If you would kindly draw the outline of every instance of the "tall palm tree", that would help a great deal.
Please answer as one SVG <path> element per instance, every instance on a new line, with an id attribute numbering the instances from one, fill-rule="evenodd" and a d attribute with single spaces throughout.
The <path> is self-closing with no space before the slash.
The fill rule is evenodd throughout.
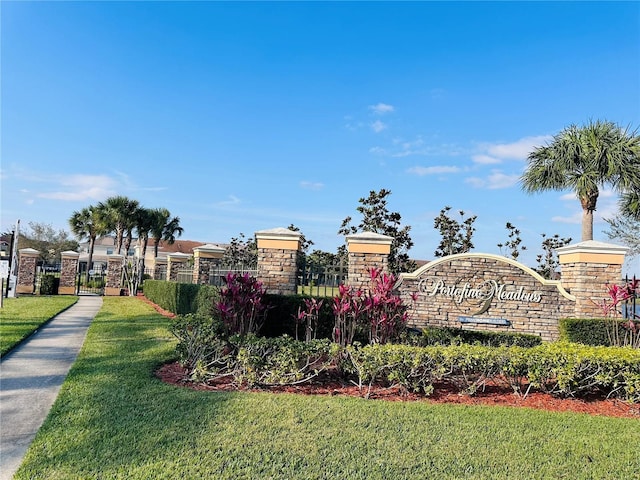
<path id="1" fill-rule="evenodd" d="M 69 219 L 69 223 L 72 233 L 80 240 L 87 238 L 89 241 L 87 270 L 86 273 L 86 280 L 89 281 L 89 272 L 92 268 L 93 258 L 95 243 L 97 237 L 106 233 L 106 227 L 104 223 L 100 209 L 95 206 L 90 206 L 78 211 L 74 211 Z"/>
<path id="2" fill-rule="evenodd" d="M 640 222 L 640 188 L 630 190 L 624 193 L 621 199 L 620 204 L 620 208 L 623 215 Z"/>
<path id="3" fill-rule="evenodd" d="M 169 245 L 175 243 L 176 237 L 180 237 L 184 230 L 180 225 L 180 221 L 179 217 L 171 217 L 171 213 L 165 208 L 153 209 L 153 225 L 150 231 L 152 237 L 155 241 L 154 250 L 154 258 L 157 258 L 160 240 L 165 240 Z"/>
<path id="4" fill-rule="evenodd" d="M 529 163 L 520 180 L 523 190 L 529 194 L 549 190 L 573 190 L 579 198 L 583 209 L 582 224 L 582 241 L 593 240 L 593 213 L 596 209 L 600 189 L 608 185 L 615 191 L 622 194 L 640 189 L 640 136 L 609 121 L 591 121 L 583 126 L 570 125 L 555 136 L 552 141 L 545 146 L 536 148 L 528 157 Z"/>
<path id="5" fill-rule="evenodd" d="M 135 214 L 140 204 L 135 200 L 130 199 L 125 196 L 115 196 L 109 198 L 103 202 L 99 203 L 99 207 L 103 213 L 105 222 L 109 231 L 115 232 L 116 238 L 116 253 L 120 255 L 125 235 L 130 236 L 133 228 L 135 228 Z"/>

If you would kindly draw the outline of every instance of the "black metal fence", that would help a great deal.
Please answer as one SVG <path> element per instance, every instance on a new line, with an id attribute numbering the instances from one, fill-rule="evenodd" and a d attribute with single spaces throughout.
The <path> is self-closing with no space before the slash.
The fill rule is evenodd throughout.
<path id="1" fill-rule="evenodd" d="M 632 280 L 625 276 L 624 282 L 629 288 L 630 297 L 623 302 L 621 310 L 624 319 L 640 319 L 640 302 L 638 302 L 638 296 L 640 292 L 640 279 L 636 279 L 634 275 Z"/>
<path id="2" fill-rule="evenodd" d="M 297 283 L 298 287 L 297 289 L 299 294 L 323 297 L 332 297 L 337 295 L 339 285 L 346 283 L 348 272 L 348 265 L 342 263 L 334 265 L 301 264 L 298 268 Z"/>

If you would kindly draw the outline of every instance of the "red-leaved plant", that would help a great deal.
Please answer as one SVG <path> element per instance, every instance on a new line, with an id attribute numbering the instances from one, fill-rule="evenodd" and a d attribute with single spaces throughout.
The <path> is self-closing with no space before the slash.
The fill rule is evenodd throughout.
<path id="1" fill-rule="evenodd" d="M 603 299 L 597 304 L 601 309 L 604 317 L 609 320 L 607 323 L 607 332 L 610 344 L 613 346 L 631 346 L 634 348 L 640 348 L 640 317 L 634 310 L 630 310 L 628 303 L 640 296 L 640 281 L 634 277 L 632 280 L 628 281 L 622 286 L 615 284 L 607 285 L 607 293 L 609 298 Z M 620 323 L 622 312 L 618 309 L 624 302 L 627 306 L 626 310 L 628 318 L 624 322 Z M 623 329 L 622 333 L 619 326 L 620 324 Z M 631 304 L 635 307 L 635 302 Z"/>
<path id="2" fill-rule="evenodd" d="M 248 274 L 230 273 L 225 277 L 225 285 L 220 292 L 220 301 L 215 305 L 218 311 L 229 335 L 245 335 L 258 332 L 264 322 L 265 316 L 269 308 L 264 301 L 265 290 L 261 282 Z"/>
<path id="3" fill-rule="evenodd" d="M 324 300 L 319 300 L 315 298 L 305 299 L 304 301 L 306 309 L 302 310 L 299 306 L 297 315 L 293 315 L 296 322 L 296 340 L 298 340 L 298 330 L 297 326 L 300 324 L 305 323 L 305 341 L 308 342 L 316 338 L 318 318 L 320 310 L 324 304 Z"/>
<path id="4" fill-rule="evenodd" d="M 377 268 L 369 269 L 371 284 L 370 289 L 365 292 L 341 284 L 339 288 L 339 294 L 333 301 L 333 311 L 335 319 L 334 330 L 334 341 L 345 347 L 352 343 L 358 326 L 368 333 L 370 343 L 385 343 L 397 337 L 406 326 L 409 314 L 407 307 L 402 300 L 394 291 L 396 277 Z"/>

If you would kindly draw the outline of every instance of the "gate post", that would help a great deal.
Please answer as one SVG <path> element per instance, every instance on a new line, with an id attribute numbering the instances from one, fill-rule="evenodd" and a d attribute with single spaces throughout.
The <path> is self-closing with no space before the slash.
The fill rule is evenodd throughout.
<path id="1" fill-rule="evenodd" d="M 361 288 L 365 289 L 369 288 L 371 281 L 369 271 L 372 268 L 380 268 L 383 272 L 387 272 L 388 268 L 388 260 L 391 250 L 392 237 L 372 232 L 364 232 L 346 236 L 348 255 L 348 273 L 347 284 L 357 289 Z"/>
<path id="2" fill-rule="evenodd" d="M 258 253 L 257 272 L 257 278 L 263 285 L 267 293 L 285 295 L 297 293 L 297 264 L 300 248 L 301 234 L 284 228 L 269 229 L 255 232 Z"/>
<path id="3" fill-rule="evenodd" d="M 33 294 L 35 290 L 35 286 L 37 263 L 40 252 L 31 248 L 25 248 L 18 251 L 19 252 L 18 272 L 16 286 L 16 294 Z"/>
<path id="4" fill-rule="evenodd" d="M 603 317 L 603 312 L 598 305 L 603 299 L 607 299 L 606 284 L 618 284 L 622 279 L 622 267 L 627 247 L 590 240 L 556 249 L 561 267 L 561 282 L 563 287 L 576 297 L 574 317 L 579 318 L 586 318 Z"/>
<path id="5" fill-rule="evenodd" d="M 61 268 L 60 281 L 58 291 L 59 295 L 76 295 L 76 283 L 78 274 L 79 258 L 79 253 L 72 251 L 66 251 L 61 253 Z"/>
<path id="6" fill-rule="evenodd" d="M 113 254 L 108 256 L 107 272 L 104 295 L 109 296 L 120 296 L 122 289 L 123 261 L 124 255 Z"/>
<path id="7" fill-rule="evenodd" d="M 171 281 L 177 281 L 178 271 L 181 267 L 182 268 L 191 257 L 191 255 L 179 252 L 175 253 L 167 254 L 167 276 L 166 280 Z"/>
<path id="8" fill-rule="evenodd" d="M 209 244 L 208 244 L 193 248 L 194 254 L 193 283 L 196 284 L 210 284 L 210 271 L 212 266 L 218 264 L 222 258 L 225 250 L 217 245 Z"/>

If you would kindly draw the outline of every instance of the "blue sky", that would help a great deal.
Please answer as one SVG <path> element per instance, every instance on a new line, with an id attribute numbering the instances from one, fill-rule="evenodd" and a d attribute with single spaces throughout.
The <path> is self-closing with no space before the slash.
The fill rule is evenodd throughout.
<path id="1" fill-rule="evenodd" d="M 64 229 L 72 212 L 113 195 L 128 195 L 147 207 L 166 207 L 181 219 L 185 239 L 222 243 L 239 234 L 295 223 L 319 249 L 334 251 L 344 240 L 336 232 L 345 216 L 357 216 L 358 199 L 384 187 L 392 191 L 388 206 L 412 226 L 413 258 L 430 259 L 440 240 L 432 222 L 444 205 L 476 215 L 476 252 L 500 253 L 497 244 L 507 240 L 506 221 L 516 224 L 528 249 L 522 260 L 533 267 L 543 234 L 580 238 L 581 205 L 570 192 L 550 192 L 529 197 L 517 185 L 529 152 L 568 125 L 601 118 L 634 128 L 640 126 L 640 2 L 578 2 L 406 2 L 298 2 L 1 2 L 1 156 L 1 229 L 8 230 L 16 220 L 42 222 Z M 603 217 L 615 215 L 617 196 L 605 190 L 599 200 L 593 238 L 605 241 Z"/>

